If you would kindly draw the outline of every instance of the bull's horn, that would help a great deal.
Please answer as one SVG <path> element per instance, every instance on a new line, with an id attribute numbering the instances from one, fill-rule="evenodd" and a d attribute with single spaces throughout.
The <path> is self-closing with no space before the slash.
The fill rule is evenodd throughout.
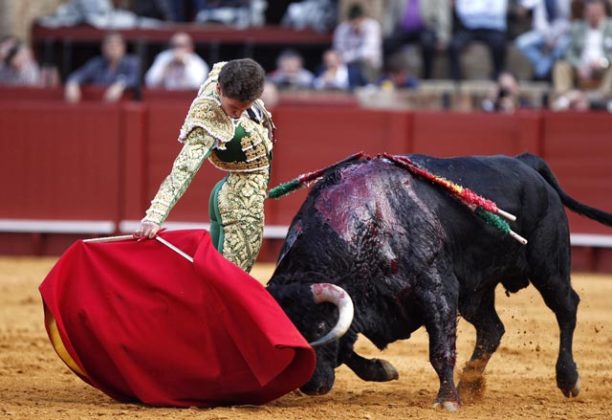
<path id="1" fill-rule="evenodd" d="M 309 344 L 314 347 L 323 345 L 338 339 L 344 335 L 350 327 L 354 314 L 354 306 L 350 297 L 346 291 L 338 286 L 328 283 L 316 283 L 311 286 L 314 300 L 317 304 L 326 302 L 331 303 L 337 306 L 339 311 L 339 316 L 338 321 L 331 331 L 322 337 Z"/>

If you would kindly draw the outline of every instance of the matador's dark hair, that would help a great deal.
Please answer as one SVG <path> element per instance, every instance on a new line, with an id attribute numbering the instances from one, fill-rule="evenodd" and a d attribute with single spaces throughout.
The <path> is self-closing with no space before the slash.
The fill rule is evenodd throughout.
<path id="1" fill-rule="evenodd" d="M 247 58 L 245 59 L 236 59 L 230 61 L 224 65 L 219 74 L 218 80 L 221 90 L 225 96 L 244 102 L 251 102 L 260 97 L 263 91 L 265 79 L 265 73 L 262 67 L 252 59 Z"/>

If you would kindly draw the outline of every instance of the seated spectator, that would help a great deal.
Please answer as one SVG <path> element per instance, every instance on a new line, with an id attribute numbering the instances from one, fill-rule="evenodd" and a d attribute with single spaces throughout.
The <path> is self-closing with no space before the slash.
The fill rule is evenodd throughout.
<path id="1" fill-rule="evenodd" d="M 103 99 L 109 102 L 115 102 L 120 99 L 125 89 L 132 89 L 138 87 L 139 75 L 139 62 L 137 58 L 126 54 L 126 47 L 122 36 L 117 33 L 108 33 L 102 43 L 102 55 L 91 59 L 81 68 L 71 74 L 68 79 L 65 90 L 65 97 L 68 102 L 75 103 L 80 101 L 81 97 L 80 85 L 85 84 L 108 86 Z"/>
<path id="2" fill-rule="evenodd" d="M 124 28 L 134 28 L 138 23 L 138 16 L 133 12 L 120 8 L 116 8 L 115 5 L 120 0 L 66 0 L 62 1 L 55 1 L 55 3 L 61 3 L 53 15 L 43 16 L 38 19 L 38 23 L 44 26 L 53 28 L 86 24 L 100 29 L 109 28 L 115 29 Z"/>
<path id="3" fill-rule="evenodd" d="M 606 5 L 605 0 L 585 0 L 584 13 L 584 18 L 574 23 L 571 29 L 571 36 L 570 45 L 566 55 L 566 61 L 557 63 L 554 69 L 553 80 L 556 94 L 566 92 L 575 87 L 582 89 L 597 89 L 606 84 L 601 82 L 610 78 L 612 55 L 612 20 L 606 16 Z"/>
<path id="4" fill-rule="evenodd" d="M 506 24 L 507 0 L 455 0 L 455 10 L 460 26 L 451 39 L 449 46 L 449 54 L 452 79 L 459 82 L 463 77 L 460 58 L 465 46 L 474 41 L 481 41 L 487 45 L 491 53 L 493 65 L 493 79 L 496 79 L 504 68 L 506 49 Z"/>
<path id="5" fill-rule="evenodd" d="M 412 73 L 410 64 L 405 54 L 399 52 L 390 57 L 386 65 L 386 72 L 377 83 L 381 88 L 389 90 L 408 89 L 413 89 L 418 86 L 418 82 Z"/>
<path id="6" fill-rule="evenodd" d="M 372 18 L 366 16 L 361 5 L 357 4 L 352 4 L 348 11 L 348 20 L 337 26 L 334 32 L 333 41 L 333 48 L 338 51 L 345 63 L 348 64 L 359 66 L 364 76 L 369 80 L 373 81 L 378 75 L 381 69 L 382 63 L 382 43 L 381 26 L 379 22 Z"/>
<path id="7" fill-rule="evenodd" d="M 277 60 L 277 69 L 273 71 L 269 77 L 269 81 L 276 85 L 280 89 L 307 89 L 311 88 L 314 79 L 314 75 L 303 67 L 303 60 L 300 54 L 294 50 L 284 50 L 279 56 Z"/>
<path id="8" fill-rule="evenodd" d="M 132 10 L 136 15 L 170 22 L 175 22 L 180 21 L 180 18 L 177 4 L 182 2 L 182 0 L 132 0 Z"/>
<path id="9" fill-rule="evenodd" d="M 487 112 L 512 113 L 521 108 L 525 108 L 529 107 L 529 103 L 525 98 L 520 96 L 519 86 L 515 76 L 509 72 L 502 72 L 499 76 L 495 87 L 483 101 L 482 104 L 482 109 Z"/>
<path id="10" fill-rule="evenodd" d="M 315 79 L 313 83 L 314 88 L 318 90 L 351 90 L 366 83 L 358 67 L 345 64 L 342 60 L 340 55 L 337 51 L 330 49 L 325 52 L 323 56 L 323 68 Z"/>
<path id="11" fill-rule="evenodd" d="M 555 111 L 579 111 L 584 112 L 589 110 L 591 106 L 588 96 L 582 91 L 576 89 L 572 89 L 560 95 L 555 99 L 551 105 L 551 109 Z"/>
<path id="12" fill-rule="evenodd" d="M 202 9 L 206 7 L 212 0 L 132 0 L 132 10 L 137 14 L 144 17 L 149 17 L 160 20 L 174 22 L 186 22 L 192 20 L 188 13 L 192 11 L 194 16 Z"/>
<path id="13" fill-rule="evenodd" d="M 386 18 L 387 26 L 391 28 L 391 34 L 385 41 L 385 55 L 394 54 L 407 44 L 412 43 L 418 43 L 420 47 L 423 66 L 422 77 L 429 80 L 432 76 L 433 62 L 436 51 L 444 51 L 448 44 L 451 32 L 451 7 L 448 0 L 391 0 L 390 5 L 387 9 Z"/>
<path id="14" fill-rule="evenodd" d="M 244 28 L 252 26 L 260 26 L 264 24 L 265 20 L 264 10 L 266 1 L 261 0 L 194 0 L 197 13 L 195 19 L 197 23 L 220 23 L 239 28 Z"/>
<path id="15" fill-rule="evenodd" d="M 268 80 L 266 80 L 264 84 L 264 88 L 262 93 L 261 98 L 265 105 L 268 110 L 272 109 L 278 104 L 280 100 L 280 96 L 277 87 L 273 83 Z"/>
<path id="16" fill-rule="evenodd" d="M 300 30 L 310 28 L 322 33 L 331 31 L 337 24 L 337 20 L 338 0 L 302 0 L 300 1 L 291 1 L 281 22 L 285 26 Z"/>
<path id="17" fill-rule="evenodd" d="M 208 74 L 209 68 L 206 62 L 195 53 L 192 38 L 184 32 L 180 32 L 173 35 L 170 44 L 170 49 L 163 51 L 157 55 L 151 67 L 147 72 L 145 76 L 145 83 L 147 87 L 158 88 L 162 88 L 170 90 L 181 90 L 198 89 L 205 80 Z"/>
<path id="18" fill-rule="evenodd" d="M 6 36 L 3 36 L 0 40 L 0 66 L 2 62 L 3 63 L 10 49 L 17 43 L 18 43 L 18 39 L 15 36 L 9 35 Z"/>
<path id="19" fill-rule="evenodd" d="M 39 66 L 33 56 L 31 49 L 13 37 L 8 37 L 0 43 L 0 85 L 23 86 L 41 86 L 41 74 Z"/>
<path id="20" fill-rule="evenodd" d="M 0 40 L 0 70 L 6 66 L 5 62 L 9 55 L 9 54 L 19 42 L 19 41 L 16 37 L 11 35 L 6 35 L 8 36 L 3 36 Z"/>
<path id="21" fill-rule="evenodd" d="M 549 78 L 554 63 L 559 59 L 564 56 L 570 41 L 569 33 L 570 23 L 570 6 L 571 0 L 522 0 L 521 4 L 525 9 L 533 11 L 533 17 L 532 30 L 521 35 L 516 39 L 516 45 L 520 52 L 531 62 L 534 71 L 533 75 L 536 80 L 545 80 Z"/>

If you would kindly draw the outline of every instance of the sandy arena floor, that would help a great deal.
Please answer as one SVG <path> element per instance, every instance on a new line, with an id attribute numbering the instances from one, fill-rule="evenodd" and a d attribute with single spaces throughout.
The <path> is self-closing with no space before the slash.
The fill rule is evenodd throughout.
<path id="1" fill-rule="evenodd" d="M 497 353 L 490 362 L 487 377 L 487 392 L 481 401 L 464 404 L 459 412 L 452 414 L 433 410 L 431 406 L 438 388 L 438 380 L 427 358 L 427 335 L 420 329 L 410 340 L 396 343 L 380 354 L 365 338 L 357 344 L 362 354 L 386 358 L 396 366 L 400 374 L 400 380 L 385 384 L 363 382 L 345 367 L 338 368 L 335 388 L 327 396 L 309 397 L 293 393 L 265 406 L 241 406 L 210 409 L 163 409 L 117 403 L 80 380 L 67 369 L 51 348 L 44 329 L 42 307 L 37 287 L 53 264 L 55 259 L 0 258 L 0 418 L 17 419 L 256 419 L 389 419 L 393 418 L 514 419 L 550 418 L 563 419 L 610 419 L 612 413 L 612 276 L 574 275 L 573 283 L 581 298 L 574 354 L 581 374 L 582 392 L 577 399 L 566 400 L 555 386 L 554 367 L 558 346 L 558 329 L 553 315 L 545 306 L 540 296 L 532 287 L 508 298 L 498 289 L 498 311 L 506 327 L 506 334 Z M 458 350 L 458 367 L 462 366 L 471 353 L 475 335 L 471 326 L 461 320 L 459 325 Z M 259 266 L 253 274 L 264 281 L 270 274 L 271 266 Z"/>

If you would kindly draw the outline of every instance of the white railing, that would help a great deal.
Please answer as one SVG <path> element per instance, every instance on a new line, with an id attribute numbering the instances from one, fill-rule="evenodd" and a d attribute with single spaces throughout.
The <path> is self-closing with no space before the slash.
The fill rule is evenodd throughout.
<path id="1" fill-rule="evenodd" d="M 117 230 L 115 222 L 111 221 L 63 220 L 17 219 L 0 219 L 0 232 L 10 233 L 79 234 L 113 234 Z M 575 233 L 570 236 L 572 246 L 612 248 L 612 235 Z M 288 225 L 266 225 L 264 229 L 264 239 L 284 239 L 288 230 Z M 186 229 L 209 229 L 210 224 L 193 222 L 168 222 L 163 225 L 167 230 Z M 122 233 L 130 233 L 135 231 L 139 224 L 139 220 L 123 220 L 118 225 L 118 231 Z"/>

